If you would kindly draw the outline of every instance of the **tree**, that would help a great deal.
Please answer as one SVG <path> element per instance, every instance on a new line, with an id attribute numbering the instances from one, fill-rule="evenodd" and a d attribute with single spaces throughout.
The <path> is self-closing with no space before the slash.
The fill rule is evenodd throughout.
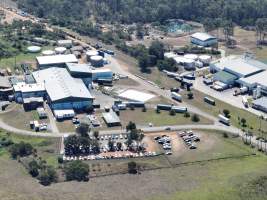
<path id="1" fill-rule="evenodd" d="M 143 107 L 142 110 L 142 112 L 146 112 L 147 111 L 146 107 Z"/>
<path id="2" fill-rule="evenodd" d="M 241 121 L 242 127 L 246 127 L 246 122 L 247 122 L 245 118 L 242 118 Z"/>
<path id="3" fill-rule="evenodd" d="M 190 113 L 189 112 L 185 112 L 184 115 L 185 118 L 189 118 L 190 117 Z"/>
<path id="4" fill-rule="evenodd" d="M 28 143 L 21 142 L 17 144 L 14 144 L 10 147 L 9 151 L 11 154 L 12 158 L 16 159 L 18 155 L 19 156 L 22 157 L 31 155 L 33 153 L 33 149 L 32 145 Z"/>
<path id="5" fill-rule="evenodd" d="M 260 43 L 264 42 L 265 38 L 263 37 L 265 37 L 265 33 L 267 30 L 267 18 L 260 18 L 256 20 L 256 30 L 257 40 L 257 44 L 262 44 Z"/>
<path id="6" fill-rule="evenodd" d="M 223 112 L 225 117 L 230 118 L 230 111 L 228 109 L 224 109 Z"/>
<path id="7" fill-rule="evenodd" d="M 98 139 L 99 135 L 99 131 L 94 131 L 93 134 L 96 139 Z"/>
<path id="8" fill-rule="evenodd" d="M 193 99 L 194 96 L 192 92 L 190 92 L 187 94 L 188 98 L 189 99 Z"/>
<path id="9" fill-rule="evenodd" d="M 62 156 L 58 156 L 58 162 L 59 164 L 63 164 L 64 161 Z"/>
<path id="10" fill-rule="evenodd" d="M 136 129 L 136 124 L 131 121 L 130 121 L 126 127 L 126 131 L 129 132 L 127 131 L 131 131 L 135 129 Z"/>
<path id="11" fill-rule="evenodd" d="M 89 168 L 88 164 L 84 163 L 80 161 L 72 161 L 66 165 L 64 169 L 66 177 L 66 180 L 69 181 L 75 180 L 80 181 L 88 181 L 89 179 Z"/>
<path id="12" fill-rule="evenodd" d="M 40 183 L 45 186 L 47 186 L 51 184 L 51 182 L 48 174 L 46 170 L 42 170 L 39 177 Z"/>
<path id="13" fill-rule="evenodd" d="M 158 41 L 153 41 L 151 45 L 150 46 L 148 51 L 150 55 L 154 55 L 155 56 L 157 60 L 163 60 L 164 58 L 164 44 L 160 42 L 157 40 Z"/>
<path id="14" fill-rule="evenodd" d="M 134 161 L 128 163 L 128 173 L 132 174 L 136 174 L 137 172 L 137 166 L 136 162 L 132 162 Z"/>
<path id="15" fill-rule="evenodd" d="M 146 72 L 148 71 L 149 63 L 149 56 L 146 54 L 142 54 L 144 55 L 140 55 L 138 58 L 138 64 L 142 72 Z"/>
<path id="16" fill-rule="evenodd" d="M 32 176 L 33 177 L 37 177 L 39 174 L 39 169 L 40 167 L 36 160 L 32 160 L 29 164 L 28 166 L 29 168 L 29 172 Z"/>
<path id="17" fill-rule="evenodd" d="M 90 130 L 89 125 L 85 123 L 82 123 L 77 127 L 76 132 L 77 133 L 81 136 L 84 137 L 88 137 L 89 136 L 88 133 Z"/>
<path id="18" fill-rule="evenodd" d="M 108 143 L 109 151 L 113 152 L 114 150 L 114 141 L 110 139 L 109 139 Z"/>
<path id="19" fill-rule="evenodd" d="M 122 148 L 122 143 L 120 142 L 118 142 L 117 145 L 118 150 L 121 150 Z"/>
<path id="20" fill-rule="evenodd" d="M 195 122 L 199 122 L 200 120 L 199 116 L 196 114 L 194 114 L 191 118 L 192 121 Z"/>
<path id="21" fill-rule="evenodd" d="M 169 112 L 169 113 L 171 116 L 175 116 L 176 114 L 175 110 L 171 109 Z"/>

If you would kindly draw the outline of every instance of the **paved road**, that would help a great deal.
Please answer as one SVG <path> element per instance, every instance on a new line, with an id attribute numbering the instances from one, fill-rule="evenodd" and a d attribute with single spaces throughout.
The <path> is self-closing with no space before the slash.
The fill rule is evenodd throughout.
<path id="1" fill-rule="evenodd" d="M 50 126 L 53 133 L 59 133 L 60 131 L 59 132 L 58 128 L 56 124 L 56 121 L 52 112 L 49 106 L 45 103 L 45 107 L 44 105 L 46 112 L 47 112 L 50 123 Z"/>

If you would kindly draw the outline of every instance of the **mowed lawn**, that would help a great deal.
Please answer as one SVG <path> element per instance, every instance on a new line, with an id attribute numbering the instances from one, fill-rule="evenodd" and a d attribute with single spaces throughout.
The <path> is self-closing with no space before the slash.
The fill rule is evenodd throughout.
<path id="1" fill-rule="evenodd" d="M 151 123 L 155 126 L 174 125 L 195 124 L 212 124 L 212 122 L 206 118 L 200 117 L 200 121 L 198 123 L 194 122 L 192 122 L 191 117 L 188 118 L 184 117 L 184 114 L 177 114 L 173 116 L 169 115 L 169 111 L 160 111 L 160 113 L 155 113 L 157 112 L 153 109 L 149 109 L 145 112 L 142 111 L 142 109 L 134 109 L 136 110 L 131 110 L 121 111 L 120 113 L 120 117 L 122 124 L 124 127 L 131 121 L 141 126 L 148 126 L 150 122 Z"/>
<path id="2" fill-rule="evenodd" d="M 216 103 L 216 106 L 212 106 L 204 102 L 203 99 L 206 95 L 198 91 L 194 90 L 193 92 L 194 94 L 194 98 L 193 100 L 189 100 L 185 98 L 183 99 L 189 103 L 199 108 L 204 111 L 212 114 L 217 117 L 220 114 L 222 114 L 224 109 L 226 109 L 230 111 L 231 119 L 230 117 L 231 123 L 231 124 L 241 129 L 249 130 L 258 135 L 262 134 L 258 129 L 261 127 L 262 130 L 266 131 L 267 129 L 267 121 L 263 120 L 260 120 L 259 117 L 249 112 L 235 107 L 223 102 L 223 101 L 211 97 L 209 98 L 215 99 Z M 242 127 L 239 123 L 239 122 L 238 118 L 242 118 L 246 119 L 247 123 L 247 127 Z"/>

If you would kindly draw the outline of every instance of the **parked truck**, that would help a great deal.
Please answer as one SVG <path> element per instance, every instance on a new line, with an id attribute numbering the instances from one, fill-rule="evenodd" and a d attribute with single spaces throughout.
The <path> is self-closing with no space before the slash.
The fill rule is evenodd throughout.
<path id="1" fill-rule="evenodd" d="M 204 97 L 204 102 L 205 102 L 211 105 L 215 106 L 216 105 L 215 100 L 212 99 L 208 97 Z"/>
<path id="2" fill-rule="evenodd" d="M 245 107 L 248 108 L 249 107 L 249 103 L 247 99 L 247 97 L 243 96 L 242 98 L 242 102 Z"/>
<path id="3" fill-rule="evenodd" d="M 182 96 L 176 92 L 172 92 L 171 95 L 171 97 L 177 101 L 181 102 L 182 100 Z"/>
<path id="4" fill-rule="evenodd" d="M 220 122 L 226 125 L 230 126 L 230 119 L 226 117 L 221 114 L 218 115 L 219 119 L 219 123 Z"/>

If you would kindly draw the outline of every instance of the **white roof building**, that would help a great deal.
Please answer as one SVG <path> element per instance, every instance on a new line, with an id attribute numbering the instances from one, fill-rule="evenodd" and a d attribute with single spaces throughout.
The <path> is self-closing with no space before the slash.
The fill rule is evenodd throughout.
<path id="1" fill-rule="evenodd" d="M 93 99 L 93 98 L 81 79 L 76 79 L 70 76 L 69 72 L 64 68 L 59 68 L 53 67 L 51 68 L 50 68 L 34 72 L 33 71 L 33 75 L 37 83 L 43 83 L 48 94 L 52 102 L 57 101 L 64 99 L 70 98 L 87 99 Z"/>
<path id="2" fill-rule="evenodd" d="M 58 55 L 46 56 L 42 56 L 36 57 L 37 62 L 40 68 L 41 67 L 54 66 L 65 65 L 65 63 L 78 63 L 78 60 L 74 54 L 70 54 L 66 55 Z"/>
<path id="3" fill-rule="evenodd" d="M 219 62 L 213 64 L 215 69 L 219 70 L 218 69 L 226 71 L 235 75 L 240 78 L 250 76 L 260 72 L 264 70 L 264 64 L 258 61 L 251 59 L 247 58 L 243 58 L 239 57 L 240 58 L 235 58 L 223 59 Z M 267 69 L 267 64 L 266 67 L 265 69 Z"/>
<path id="4" fill-rule="evenodd" d="M 261 86 L 262 88 L 263 89 L 267 91 L 267 71 L 263 71 L 263 72 L 258 73 L 254 75 L 244 78 L 239 79 L 238 81 L 241 85 L 251 88 L 249 89 L 254 88 L 257 86 Z"/>
<path id="5" fill-rule="evenodd" d="M 17 83 L 17 84 L 13 86 L 14 91 L 17 92 L 27 93 L 32 92 L 36 92 L 45 91 L 45 88 L 43 83 L 40 83 L 28 84 L 24 82 L 21 82 Z"/>
<path id="6" fill-rule="evenodd" d="M 200 32 L 198 32 L 193 34 L 192 33 L 191 37 L 197 39 L 201 41 L 205 41 L 213 39 L 215 39 L 217 38 L 206 33 Z"/>

